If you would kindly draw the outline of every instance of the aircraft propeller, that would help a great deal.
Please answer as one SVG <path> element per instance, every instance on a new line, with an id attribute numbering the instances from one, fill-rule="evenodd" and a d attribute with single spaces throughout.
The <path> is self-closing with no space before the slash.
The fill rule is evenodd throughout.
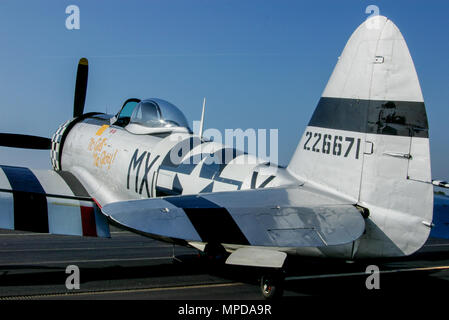
<path id="1" fill-rule="evenodd" d="M 51 149 L 51 139 L 44 137 L 26 135 L 18 134 L 4 133 L 0 133 L 0 146 L 7 147 L 23 148 L 30 149 L 43 149 L 41 150 Z"/>
<path id="2" fill-rule="evenodd" d="M 0 146 L 9 147 L 31 149 L 39 149 L 46 150 L 51 149 L 51 139 L 44 137 L 10 133 L 0 133 Z M 87 89 L 88 73 L 88 60 L 85 58 L 80 58 L 78 65 L 75 88 L 74 103 L 73 116 L 76 117 L 82 116 L 84 112 L 84 107 Z"/>
<path id="3" fill-rule="evenodd" d="M 81 58 L 79 61 L 77 72 L 75 91 L 74 102 L 74 106 L 73 117 L 78 117 L 83 115 L 87 88 L 88 76 L 88 60 L 85 58 Z"/>

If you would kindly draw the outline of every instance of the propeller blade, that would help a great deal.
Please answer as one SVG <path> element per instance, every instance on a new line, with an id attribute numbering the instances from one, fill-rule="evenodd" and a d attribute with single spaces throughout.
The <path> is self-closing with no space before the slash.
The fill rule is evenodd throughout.
<path id="1" fill-rule="evenodd" d="M 43 137 L 34 136 L 18 134 L 4 133 L 0 133 L 0 146 L 7 147 L 21 148 L 30 149 L 39 149 L 46 150 L 51 149 L 51 139 Z"/>
<path id="2" fill-rule="evenodd" d="M 74 107 L 73 116 L 76 117 L 83 115 L 84 111 L 84 107 L 87 89 L 88 75 L 88 60 L 85 58 L 81 58 L 79 61 L 77 72 L 75 91 L 74 102 Z"/>

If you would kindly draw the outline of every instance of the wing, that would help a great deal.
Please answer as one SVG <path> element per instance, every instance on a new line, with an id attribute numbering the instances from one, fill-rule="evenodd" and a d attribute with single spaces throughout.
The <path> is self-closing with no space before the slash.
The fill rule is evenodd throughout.
<path id="1" fill-rule="evenodd" d="M 347 244 L 359 238 L 365 230 L 364 219 L 353 205 L 309 189 L 308 188 L 279 188 L 248 190 L 168 197 L 111 203 L 102 207 L 102 212 L 113 222 L 125 228 L 154 237 L 199 242 L 228 244 L 277 248 L 320 247 Z"/>
<path id="2" fill-rule="evenodd" d="M 69 172 L 45 170 L 33 170 L 21 167 L 0 166 L 0 228 L 35 232 L 68 235 L 110 237 L 109 226 L 106 219 L 93 201 L 80 182 Z"/>

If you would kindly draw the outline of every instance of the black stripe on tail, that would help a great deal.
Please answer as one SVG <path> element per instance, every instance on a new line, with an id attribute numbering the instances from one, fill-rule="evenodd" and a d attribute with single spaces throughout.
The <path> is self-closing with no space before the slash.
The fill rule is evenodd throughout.
<path id="1" fill-rule="evenodd" d="M 395 101 L 386 101 L 355 99 L 336 98 L 322 97 L 308 125 L 309 126 L 319 127 L 340 130 L 387 135 L 423 137 L 428 139 L 428 122 L 424 102 Z"/>

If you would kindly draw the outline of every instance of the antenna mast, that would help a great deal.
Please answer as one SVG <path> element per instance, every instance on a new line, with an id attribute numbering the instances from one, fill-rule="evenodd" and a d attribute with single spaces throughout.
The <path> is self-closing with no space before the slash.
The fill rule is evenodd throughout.
<path id="1" fill-rule="evenodd" d="M 206 98 L 204 96 L 203 102 L 201 118 L 199 132 L 199 136 L 201 140 L 202 138 L 204 122 L 205 106 L 206 102 Z"/>

